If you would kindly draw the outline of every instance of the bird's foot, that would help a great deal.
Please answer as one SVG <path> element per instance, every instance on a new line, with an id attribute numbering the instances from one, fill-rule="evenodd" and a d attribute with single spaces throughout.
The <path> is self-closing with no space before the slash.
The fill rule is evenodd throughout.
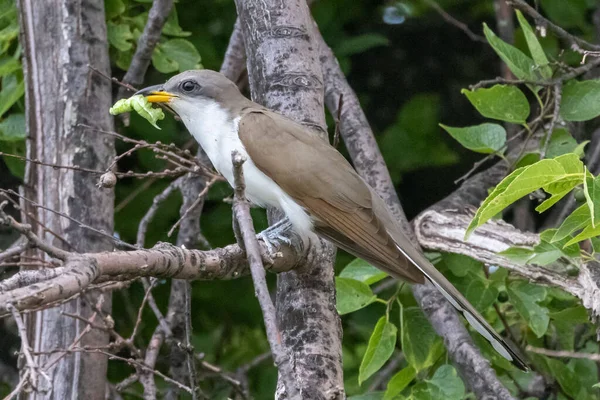
<path id="1" fill-rule="evenodd" d="M 277 248 L 282 244 L 292 245 L 292 241 L 286 233 L 290 231 L 292 227 L 291 223 L 288 218 L 284 218 L 268 228 L 257 235 L 258 239 L 263 241 L 267 247 L 270 257 L 277 255 Z"/>

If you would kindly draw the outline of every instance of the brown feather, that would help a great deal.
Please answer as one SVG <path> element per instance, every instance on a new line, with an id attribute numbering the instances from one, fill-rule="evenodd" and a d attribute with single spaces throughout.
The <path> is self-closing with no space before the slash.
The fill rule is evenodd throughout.
<path id="1" fill-rule="evenodd" d="M 371 263 L 392 276 L 415 283 L 424 283 L 426 279 L 432 282 L 450 303 L 458 309 L 478 332 L 488 339 L 495 349 L 521 369 L 527 370 L 527 366 L 519 355 L 487 322 L 456 288 L 415 248 L 404 234 L 382 199 L 369 187 L 340 153 L 310 130 L 278 114 L 264 109 L 250 108 L 243 110 L 239 126 L 239 136 L 254 164 L 275 182 L 314 218 L 316 233 L 330 240 L 343 249 Z"/>

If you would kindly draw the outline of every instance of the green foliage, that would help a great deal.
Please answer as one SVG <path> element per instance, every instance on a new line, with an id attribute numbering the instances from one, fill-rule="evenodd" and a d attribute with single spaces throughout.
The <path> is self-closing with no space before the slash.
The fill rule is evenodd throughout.
<path id="1" fill-rule="evenodd" d="M 435 332 L 419 307 L 402 307 L 400 316 L 401 322 L 401 335 L 402 349 L 405 357 L 410 366 L 418 372 L 433 365 L 444 352 L 443 345 L 441 339 Z"/>
<path id="2" fill-rule="evenodd" d="M 440 100 L 438 95 L 428 94 L 419 94 L 403 105 L 399 112 L 395 123 L 384 132 L 380 144 L 381 150 L 388 164 L 393 182 L 399 182 L 402 173 L 410 171 L 427 166 L 441 166 L 455 164 L 458 159 L 457 154 L 440 138 L 438 128 Z M 397 157 L 397 152 L 402 149 L 408 149 L 401 157 Z M 436 157 L 431 157 L 432 152 Z"/>
<path id="3" fill-rule="evenodd" d="M 397 328 L 394 324 L 389 322 L 385 316 L 380 318 L 375 327 L 369 340 L 366 352 L 361 363 L 359 371 L 359 385 L 380 369 L 391 356 L 394 350 L 396 342 Z"/>
<path id="4" fill-rule="evenodd" d="M 560 110 L 560 114 L 563 119 L 567 121 L 586 121 L 594 118 L 600 115 L 600 80 L 585 80 L 583 81 L 571 81 L 564 85 L 562 92 L 562 98 Z"/>
<path id="5" fill-rule="evenodd" d="M 498 152 L 503 148 L 506 142 L 506 131 L 503 126 L 496 124 L 486 123 L 480 125 L 463 128 L 451 127 L 441 124 L 439 125 L 462 145 L 466 148 L 473 151 L 486 154 Z"/>
<path id="6" fill-rule="evenodd" d="M 339 275 L 339 277 L 344 278 L 348 278 L 356 280 L 364 283 L 370 285 L 379 281 L 388 275 L 365 261 L 357 258 L 346 266 L 343 271 Z"/>
<path id="7" fill-rule="evenodd" d="M 505 42 L 501 39 L 484 23 L 484 34 L 489 43 L 498 55 L 507 65 L 517 78 L 527 80 L 533 81 L 537 79 L 535 72 L 535 64 L 533 60 L 515 47 Z"/>
<path id="8" fill-rule="evenodd" d="M 462 91 L 477 110 L 485 117 L 513 123 L 517 123 L 521 124 L 525 123 L 530 113 L 529 102 L 521 90 L 515 86 L 503 85 L 496 85 L 490 88 L 480 88 L 472 91 L 463 89 Z"/>
<path id="9" fill-rule="evenodd" d="M 336 294 L 337 302 L 336 306 L 339 314 L 342 315 L 358 310 L 374 302 L 377 297 L 371 290 L 367 284 L 353 279 L 338 277 L 336 280 Z"/>
<path id="10" fill-rule="evenodd" d="M 538 337 L 542 336 L 546 333 L 550 319 L 549 314 L 549 310 L 545 307 L 539 305 L 538 303 L 546 299 L 546 289 L 540 286 L 534 285 L 522 281 L 518 281 L 508 285 L 507 290 L 511 302 L 527 322 L 534 333 Z"/>
<path id="11" fill-rule="evenodd" d="M 540 212 L 545 210 L 562 198 L 583 181 L 584 172 L 583 164 L 575 154 L 569 153 L 553 159 L 545 159 L 531 165 L 517 169 L 500 182 L 480 207 L 467 230 L 467 235 L 515 201 L 541 188 L 552 196 L 536 208 Z"/>
<path id="12" fill-rule="evenodd" d="M 404 368 L 399 371 L 392 377 L 388 383 L 384 397 L 384 400 L 392 400 L 397 396 L 413 381 L 416 376 L 416 371 L 410 366 Z"/>
<path id="13" fill-rule="evenodd" d="M 25 140 L 26 134 L 24 117 L 22 113 L 22 106 L 24 91 L 23 75 L 20 61 L 21 49 L 17 40 L 19 29 L 17 21 L 17 12 L 15 2 L 10 0 L 0 0 L 0 151 L 21 156 L 25 156 Z M 1 157 L 12 174 L 18 177 L 24 177 L 24 162 L 15 158 Z M 10 110 L 16 110 L 14 114 L 9 114 Z"/>
<path id="14" fill-rule="evenodd" d="M 116 61 L 116 65 L 124 71 L 128 68 L 136 49 L 138 40 L 142 34 L 151 4 L 142 2 L 136 2 L 132 0 L 105 0 L 107 19 L 107 34 L 113 57 Z M 152 65 L 160 72 L 165 74 L 192 69 L 202 69 L 200 53 L 193 43 L 182 37 L 187 37 L 192 34 L 183 30 L 180 25 L 176 7 L 174 7 L 163 29 L 161 38 L 152 54 Z"/>

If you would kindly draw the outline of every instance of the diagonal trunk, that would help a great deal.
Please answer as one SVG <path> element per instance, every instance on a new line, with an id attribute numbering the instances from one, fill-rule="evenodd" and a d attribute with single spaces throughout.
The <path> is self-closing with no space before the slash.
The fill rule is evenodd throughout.
<path id="1" fill-rule="evenodd" d="M 103 0 L 18 0 L 21 29 L 21 42 L 24 48 L 24 62 L 28 141 L 28 157 L 52 164 L 73 165 L 102 171 L 109 165 L 114 155 L 112 139 L 83 129 L 78 124 L 86 124 L 107 130 L 112 130 L 112 119 L 107 112 L 111 102 L 110 82 L 90 72 L 89 65 L 110 76 Z M 113 227 L 113 193 L 94 187 L 98 177 L 78 171 L 43 167 L 28 163 L 23 191 L 24 195 L 39 204 L 109 233 Z M 101 304 L 104 309 L 110 309 L 110 296 L 90 293 L 55 308 L 31 314 L 27 317 L 31 344 L 35 352 L 45 352 L 69 348 L 79 339 L 77 346 L 100 346 L 108 343 L 108 335 L 95 329 L 86 334 L 84 322 L 62 315 L 67 313 L 89 318 L 94 314 L 93 306 Z M 104 399 L 107 361 L 104 355 L 76 352 L 55 352 L 51 354 L 38 356 L 36 361 L 41 367 L 55 365 L 47 371 L 53 387 L 45 393 L 35 391 L 28 394 L 29 398 L 73 399 Z M 66 249 L 82 252 L 94 252 L 113 249 L 110 238 L 99 236 L 58 215 L 23 203 L 23 220 L 31 224 L 35 232 L 49 242 Z M 50 389 L 48 382 L 38 382 L 38 387 Z M 96 315 L 94 320 L 100 322 L 100 316 Z"/>

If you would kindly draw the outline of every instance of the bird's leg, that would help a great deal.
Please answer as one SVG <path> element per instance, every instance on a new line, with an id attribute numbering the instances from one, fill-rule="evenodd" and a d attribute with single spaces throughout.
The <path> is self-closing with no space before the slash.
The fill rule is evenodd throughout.
<path id="1" fill-rule="evenodd" d="M 280 220 L 273 225 L 269 227 L 265 230 L 258 234 L 258 238 L 264 242 L 269 252 L 272 255 L 276 254 L 276 248 L 283 243 L 288 245 L 292 245 L 292 241 L 285 233 L 291 230 L 292 226 L 288 218 L 287 217 Z"/>

